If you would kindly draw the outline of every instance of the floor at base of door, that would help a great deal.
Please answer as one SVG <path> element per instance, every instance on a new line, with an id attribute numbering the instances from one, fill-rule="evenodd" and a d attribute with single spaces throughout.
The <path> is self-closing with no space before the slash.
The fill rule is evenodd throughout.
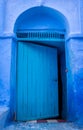
<path id="1" fill-rule="evenodd" d="M 83 128 L 79 128 L 74 125 L 73 123 L 59 122 L 53 120 L 53 122 L 51 119 L 50 121 L 41 123 L 39 123 L 35 121 L 29 122 L 30 121 L 26 122 L 14 122 L 10 124 L 7 126 L 5 126 L 7 127 L 3 129 L 6 130 L 83 130 Z"/>

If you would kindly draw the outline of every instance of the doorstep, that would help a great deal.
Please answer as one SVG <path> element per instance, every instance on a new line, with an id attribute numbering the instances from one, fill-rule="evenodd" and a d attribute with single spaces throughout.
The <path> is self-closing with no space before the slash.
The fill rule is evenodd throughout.
<path id="1" fill-rule="evenodd" d="M 59 119 L 39 119 L 41 120 L 37 120 L 27 121 L 29 123 L 55 123 L 58 122 L 56 123 L 61 122 L 63 123 L 68 121 L 65 120 Z"/>

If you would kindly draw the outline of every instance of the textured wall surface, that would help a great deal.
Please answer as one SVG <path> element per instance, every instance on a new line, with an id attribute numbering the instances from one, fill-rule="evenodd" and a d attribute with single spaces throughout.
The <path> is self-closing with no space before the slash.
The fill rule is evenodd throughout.
<path id="1" fill-rule="evenodd" d="M 32 0 L 19 1 L 13 0 L 8 0 L 6 4 L 5 2 L 6 6 L 6 8 L 7 12 L 6 10 L 7 13 L 5 17 L 5 32 L 12 32 L 13 30 L 14 24 L 18 16 L 23 12 L 32 7 L 38 6 L 42 6 L 41 5 L 56 9 L 57 10 L 61 12 L 67 19 L 69 23 L 70 29 L 70 33 L 74 33 L 75 32 L 79 33 L 80 31 L 80 26 L 79 11 L 80 13 L 79 8 L 79 4 L 80 6 L 79 0 L 73 1 L 75 0 L 71 1 L 73 0 L 66 0 L 68 1 L 64 0 L 60 1 L 58 0 L 54 1 L 56 0 L 44 0 L 46 1 L 40 0 L 34 0 L 36 1 Z M 19 6 L 20 4 L 20 8 Z"/>
<path id="2" fill-rule="evenodd" d="M 9 105 L 10 95 L 10 72 L 11 58 L 11 39 L 4 39 L 0 40 L 0 105 Z"/>
<path id="3" fill-rule="evenodd" d="M 71 113 L 73 115 L 72 117 L 76 119 L 77 121 L 79 118 L 79 122 L 82 123 L 83 121 L 83 108 L 82 110 L 83 106 L 83 47 L 82 42 L 83 44 L 83 39 L 81 38 L 75 38 L 73 39 L 72 37 L 72 39 L 68 41 L 67 46 L 68 49 L 69 47 L 68 51 L 70 54 L 69 53 L 69 58 L 71 64 L 69 65 L 68 63 L 69 61 L 67 61 L 68 72 L 67 77 L 68 75 L 68 83 L 67 90 L 68 94 L 67 92 L 68 103 L 69 107 L 68 112 L 69 119 L 73 119 L 71 117 Z"/>
<path id="4" fill-rule="evenodd" d="M 82 111 L 83 105 L 83 80 L 83 43 L 82 35 L 83 29 L 83 22 L 82 8 L 83 4 L 82 0 L 55 0 L 34 0 L 24 0 L 19 1 L 15 0 L 1 0 L 0 3 L 0 28 L 0 105 L 9 105 L 10 103 L 10 96 L 13 92 L 15 90 L 14 85 L 15 87 L 15 82 L 13 79 L 11 87 L 12 92 L 10 95 L 10 78 L 12 81 L 11 75 L 10 77 L 11 67 L 11 62 L 14 68 L 12 69 L 14 78 L 15 80 L 15 64 L 13 64 L 14 63 L 15 59 L 15 41 L 12 41 L 12 36 L 16 20 L 23 12 L 32 7 L 41 6 L 41 5 L 49 7 L 54 9 L 60 12 L 68 22 L 69 26 L 67 24 L 66 28 L 68 32 L 69 40 L 66 41 L 66 62 L 68 70 L 67 75 L 67 119 L 76 121 L 77 119 L 80 124 L 83 120 L 83 109 Z M 73 34 L 75 35 L 72 35 L 71 39 L 70 37 L 71 34 Z M 79 34 L 81 36 L 76 35 L 75 34 Z M 12 101 L 15 99 L 12 97 L 13 100 Z M 12 59 L 12 60 L 13 62 L 12 63 L 11 60 Z M 12 58 L 10 57 L 13 57 L 13 60 Z"/>
<path id="5" fill-rule="evenodd" d="M 83 12 L 82 14 L 83 10 L 83 0 L 80 0 L 80 13 L 81 25 L 81 31 L 83 35 Z"/>

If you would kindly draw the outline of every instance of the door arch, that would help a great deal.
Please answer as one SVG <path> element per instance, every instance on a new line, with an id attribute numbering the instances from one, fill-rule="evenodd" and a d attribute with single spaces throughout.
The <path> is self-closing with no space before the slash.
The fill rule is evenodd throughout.
<path id="1" fill-rule="evenodd" d="M 26 11 L 20 15 L 16 21 L 14 29 L 14 32 L 18 34 L 18 32 L 23 32 L 23 34 L 30 31 L 34 30 L 35 31 L 40 31 L 41 33 L 42 29 L 44 34 L 45 30 L 48 34 L 49 31 L 55 31 L 56 34 L 61 34 L 59 35 L 65 36 L 67 32 L 66 27 L 67 29 L 67 22 L 64 16 L 59 12 L 47 7 L 35 7 L 33 8 L 32 8 Z M 51 38 L 51 40 L 45 39 L 47 40 L 39 40 L 39 41 L 34 40 L 34 42 L 36 41 L 37 44 L 47 45 L 48 46 L 57 47 L 59 54 L 58 52 L 59 63 L 58 61 L 59 65 L 59 71 L 60 69 L 59 75 L 60 81 L 59 79 L 60 84 L 59 85 L 61 88 L 61 85 L 63 90 L 59 89 L 62 92 L 60 93 L 59 94 L 63 93 L 63 99 L 61 99 L 60 100 L 60 113 L 62 110 L 61 116 L 62 114 L 63 118 L 67 118 L 66 117 L 65 111 L 67 111 L 66 104 L 67 106 L 67 103 L 65 99 L 66 99 L 66 92 L 67 87 L 65 81 L 66 76 L 65 73 L 66 66 L 65 55 L 65 37 L 64 37 L 60 40 L 60 37 L 59 39 L 60 41 L 57 41 L 55 40 L 59 38 L 57 38 L 53 39 L 53 42 Z M 22 41 L 24 40 L 22 39 L 17 39 Z M 26 39 L 25 41 L 30 41 Z M 63 89 L 64 84 L 65 86 Z M 60 95 L 59 95 L 60 97 L 61 98 L 62 98 Z M 64 77 L 61 76 L 64 75 Z M 64 69 L 63 67 L 64 65 Z M 62 100 L 62 103 L 61 101 Z"/>

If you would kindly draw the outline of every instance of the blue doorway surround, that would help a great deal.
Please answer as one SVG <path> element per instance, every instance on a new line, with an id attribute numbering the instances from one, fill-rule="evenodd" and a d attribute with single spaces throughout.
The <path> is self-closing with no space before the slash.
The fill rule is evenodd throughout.
<path id="1" fill-rule="evenodd" d="M 58 88 L 59 90 L 58 81 L 58 62 L 57 57 L 58 59 L 57 47 L 53 46 L 52 43 L 53 42 L 64 42 L 64 31 L 61 32 L 61 30 L 48 30 L 44 29 L 42 30 L 19 30 L 17 33 L 17 42 L 18 40 L 17 47 L 17 71 L 16 91 L 17 89 L 16 96 L 16 120 L 26 121 L 27 120 L 32 120 L 48 118 L 55 118 L 59 116 L 59 111 Z M 49 44 L 46 43 L 50 42 L 49 43 Z"/>
<path id="2" fill-rule="evenodd" d="M 34 45 L 41 46 L 48 48 L 56 48 L 55 51 L 57 48 L 57 56 L 58 62 L 57 60 L 58 68 L 58 89 L 62 92 L 58 92 L 59 97 L 58 101 L 59 105 L 58 112 L 60 108 L 60 110 L 59 114 L 62 118 L 66 119 L 67 113 L 67 93 L 66 88 L 67 90 L 66 81 L 66 75 L 65 70 L 66 66 L 65 55 L 65 40 L 66 28 L 65 24 L 67 24 L 63 21 L 65 21 L 62 15 L 56 11 L 50 8 L 46 7 L 35 7 L 28 10 L 21 14 L 17 20 L 16 21 L 14 31 L 16 35 L 16 51 L 18 47 L 18 43 L 22 42 L 25 43 L 29 42 L 30 43 L 32 42 Z M 16 113 L 16 96 L 14 98 L 15 103 L 14 108 L 12 112 L 12 113 Z M 16 58 L 17 60 L 17 54 L 19 53 L 15 53 Z M 16 95 L 17 89 L 16 87 L 16 90 L 15 95 Z M 16 63 L 17 65 L 17 61 L 16 59 Z M 34 23 L 33 21 L 34 18 Z M 61 116 L 60 114 L 61 111 Z M 57 113 L 56 115 L 58 115 Z M 17 74 L 17 71 L 16 72 Z"/>

